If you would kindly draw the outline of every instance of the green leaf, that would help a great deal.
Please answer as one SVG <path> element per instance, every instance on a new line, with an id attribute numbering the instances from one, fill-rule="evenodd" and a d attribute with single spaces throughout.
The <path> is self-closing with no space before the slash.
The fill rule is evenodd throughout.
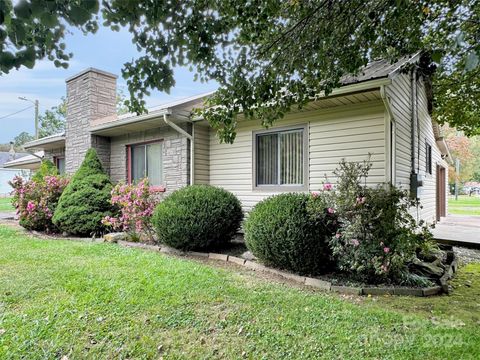
<path id="1" fill-rule="evenodd" d="M 40 16 L 40 20 L 44 26 L 45 25 L 47 27 L 53 27 L 57 25 L 58 23 L 58 19 L 52 14 L 48 12 L 43 12 Z"/>
<path id="2" fill-rule="evenodd" d="M 26 19 L 30 17 L 32 13 L 31 11 L 30 4 L 25 0 L 21 0 L 15 5 L 14 10 L 15 15 L 19 18 Z"/>

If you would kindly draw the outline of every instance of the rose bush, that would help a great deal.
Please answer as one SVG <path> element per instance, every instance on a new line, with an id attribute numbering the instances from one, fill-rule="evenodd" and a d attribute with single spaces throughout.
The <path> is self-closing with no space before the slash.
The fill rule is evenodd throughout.
<path id="1" fill-rule="evenodd" d="M 326 204 L 330 204 L 327 211 L 335 213 L 338 226 L 335 235 L 331 237 L 329 244 L 335 258 L 338 269 L 359 280 L 371 283 L 392 283 L 408 285 L 424 285 L 426 280 L 409 272 L 408 266 L 416 256 L 417 252 L 425 248 L 431 247 L 432 236 L 428 228 L 423 221 L 417 222 L 408 210 L 419 205 L 418 201 L 410 199 L 407 191 L 399 189 L 391 185 L 386 185 L 375 188 L 367 186 L 368 173 L 371 167 L 370 162 L 358 163 L 350 163 L 342 161 L 339 167 L 334 173 L 338 180 L 334 191 L 331 186 L 324 187 L 322 197 L 312 193 L 312 199 L 321 198 L 326 199 L 317 206 L 310 206 L 310 216 L 316 217 L 323 216 Z"/>
<path id="2" fill-rule="evenodd" d="M 60 197 L 68 182 L 67 178 L 54 175 L 47 175 L 45 176 L 38 176 L 30 180 L 26 180 L 21 177 L 17 176 L 9 183 L 13 188 L 13 204 L 16 209 L 20 224 L 27 229 L 31 230 L 55 232 L 59 229 L 52 223 L 52 218 Z"/>
<path id="3" fill-rule="evenodd" d="M 120 214 L 117 216 L 106 216 L 101 222 L 116 231 L 123 231 L 128 233 L 133 240 L 139 240 L 143 234 L 149 239 L 153 239 L 154 233 L 154 228 L 152 224 L 152 216 L 155 208 L 159 201 L 157 195 L 160 189 L 154 187 L 150 187 L 147 179 L 143 179 L 137 184 L 118 184 L 112 189 L 111 196 L 111 203 L 120 209 Z"/>

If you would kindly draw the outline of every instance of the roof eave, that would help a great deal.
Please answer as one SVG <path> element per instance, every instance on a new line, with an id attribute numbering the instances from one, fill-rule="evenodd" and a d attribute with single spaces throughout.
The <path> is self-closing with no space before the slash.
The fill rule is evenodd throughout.
<path id="1" fill-rule="evenodd" d="M 124 119 L 110 122 L 112 123 L 106 123 L 92 127 L 90 129 L 90 133 L 95 134 L 102 131 L 107 130 L 118 128 L 126 125 L 130 125 L 144 121 L 162 117 L 164 115 L 168 115 L 172 114 L 172 110 L 168 108 L 167 109 L 163 109 L 155 111 L 145 114 L 134 117 Z"/>
<path id="2" fill-rule="evenodd" d="M 47 139 L 43 138 L 34 140 L 26 143 L 22 146 L 26 149 L 43 149 L 41 150 L 57 148 L 63 146 L 61 145 L 65 146 L 65 142 L 66 136 L 62 135 L 63 136 L 51 137 Z"/>

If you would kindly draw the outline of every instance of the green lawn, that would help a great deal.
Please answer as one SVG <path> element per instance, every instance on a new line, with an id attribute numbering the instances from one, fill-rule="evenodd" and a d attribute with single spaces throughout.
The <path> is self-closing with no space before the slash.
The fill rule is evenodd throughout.
<path id="1" fill-rule="evenodd" d="M 460 195 L 457 200 L 452 196 L 449 197 L 448 202 L 448 211 L 450 214 L 467 215 L 480 215 L 480 197 L 464 195 Z"/>
<path id="2" fill-rule="evenodd" d="M 455 296 L 424 299 L 400 298 L 343 298 L 338 295 L 321 293 L 268 281 L 243 269 L 226 269 L 192 260 L 180 259 L 142 250 L 122 248 L 117 245 L 34 239 L 7 227 L 0 227 L 0 359 L 59 359 L 66 355 L 69 359 L 157 359 L 162 356 L 166 359 L 235 359 L 239 358 L 260 359 L 351 359 L 370 358 L 409 359 L 413 358 L 472 359 L 480 353 L 480 265 L 472 265 L 463 269 L 459 281 L 474 279 L 470 287 L 457 287 Z"/>
<path id="3" fill-rule="evenodd" d="M 0 212 L 5 211 L 13 211 L 14 209 L 11 203 L 11 198 L 0 198 Z"/>

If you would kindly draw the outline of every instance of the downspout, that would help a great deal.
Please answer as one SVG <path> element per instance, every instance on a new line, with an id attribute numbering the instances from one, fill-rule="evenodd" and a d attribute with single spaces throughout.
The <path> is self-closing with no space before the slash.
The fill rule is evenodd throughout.
<path id="1" fill-rule="evenodd" d="M 380 85 L 380 95 L 388 114 L 389 118 L 389 127 L 388 132 L 390 145 L 389 143 L 390 155 L 390 165 L 389 169 L 390 171 L 388 175 L 390 181 L 393 185 L 394 181 L 394 172 L 396 171 L 394 167 L 395 163 L 394 158 L 395 153 L 393 148 L 396 141 L 392 138 L 395 136 L 395 132 L 391 130 L 393 130 L 394 119 L 394 115 L 391 106 L 390 101 L 386 93 L 386 89 L 385 85 Z"/>
<path id="2" fill-rule="evenodd" d="M 186 137 L 190 142 L 190 177 L 189 184 L 192 185 L 194 184 L 194 125 L 192 125 L 192 134 L 190 134 L 176 124 L 167 119 L 167 114 L 163 114 L 163 118 L 165 123 L 172 128 L 178 132 Z"/>
<path id="3" fill-rule="evenodd" d="M 27 152 L 31 155 L 43 161 L 44 159 L 44 155 L 43 157 L 35 154 L 36 153 L 26 150 L 26 152 Z"/>
<path id="4" fill-rule="evenodd" d="M 416 103 L 416 73 L 414 69 L 412 69 L 410 74 L 411 96 L 411 153 L 411 173 L 414 174 L 416 173 L 415 168 L 415 155 L 416 149 L 415 140 L 416 142 L 415 136 L 415 132 L 417 128 Z"/>

